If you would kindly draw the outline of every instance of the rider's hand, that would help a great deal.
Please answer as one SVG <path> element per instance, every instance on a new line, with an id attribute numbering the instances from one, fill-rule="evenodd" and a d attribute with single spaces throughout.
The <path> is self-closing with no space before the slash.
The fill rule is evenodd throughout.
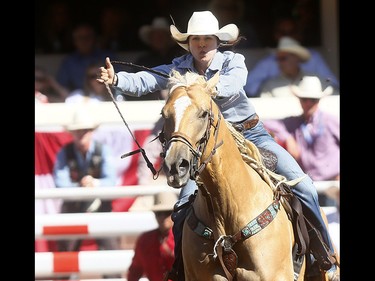
<path id="1" fill-rule="evenodd" d="M 106 64 L 105 67 L 100 67 L 100 77 L 97 79 L 96 80 L 101 83 L 108 83 L 106 84 L 111 85 L 114 83 L 115 73 L 114 68 L 110 61 L 109 57 L 107 57 L 105 63 Z"/>

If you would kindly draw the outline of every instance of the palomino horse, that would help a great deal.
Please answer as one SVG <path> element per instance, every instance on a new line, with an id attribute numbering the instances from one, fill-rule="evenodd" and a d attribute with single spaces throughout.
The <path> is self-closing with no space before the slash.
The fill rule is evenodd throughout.
<path id="1" fill-rule="evenodd" d="M 253 157 L 258 160 L 250 164 L 246 163 L 231 129 L 224 119 L 218 107 L 211 97 L 215 94 L 215 86 L 219 78 L 218 74 L 208 81 L 196 74 L 188 73 L 184 76 L 174 72 L 171 79 L 169 96 L 161 112 L 165 122 L 163 131 L 164 161 L 163 167 L 169 185 L 175 188 L 182 188 L 191 178 L 196 180 L 198 187 L 198 192 L 183 226 L 182 249 L 186 281 L 210 280 L 217 281 L 228 280 L 247 281 L 251 280 L 274 281 L 304 280 L 305 261 L 303 260 L 299 276 L 294 274 L 292 252 L 295 243 L 292 224 L 283 205 L 270 187 L 269 178 L 258 171 L 262 169 L 259 151 L 253 146 Z"/>

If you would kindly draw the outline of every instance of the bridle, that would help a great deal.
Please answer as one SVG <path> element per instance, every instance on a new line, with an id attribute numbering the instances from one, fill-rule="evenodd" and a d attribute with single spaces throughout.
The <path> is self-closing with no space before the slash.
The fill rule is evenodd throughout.
<path id="1" fill-rule="evenodd" d="M 181 142 L 187 146 L 193 155 L 190 165 L 190 178 L 195 181 L 205 167 L 210 161 L 212 157 L 216 152 L 216 149 L 222 145 L 223 141 L 218 142 L 218 133 L 222 115 L 218 112 L 216 125 L 215 123 L 215 119 L 213 115 L 212 108 L 212 98 L 210 101 L 210 109 L 207 113 L 207 126 L 205 131 L 202 137 L 193 146 L 191 138 L 184 133 L 178 131 L 172 133 L 170 139 L 168 140 L 165 139 L 164 128 L 159 135 L 159 139 L 162 145 L 162 151 L 161 156 L 164 160 L 166 152 L 170 145 L 174 142 Z M 215 145 L 207 158 L 203 162 L 201 159 L 205 152 L 211 133 L 211 128 L 215 129 L 214 130 Z"/>

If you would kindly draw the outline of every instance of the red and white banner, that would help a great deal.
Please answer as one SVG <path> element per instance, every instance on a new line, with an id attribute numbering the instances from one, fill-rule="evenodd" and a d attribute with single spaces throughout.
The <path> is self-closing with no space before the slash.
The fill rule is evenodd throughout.
<path id="1" fill-rule="evenodd" d="M 72 137 L 69 133 L 63 132 L 35 132 L 35 139 L 34 143 L 35 147 L 35 188 L 45 189 L 52 188 L 56 188 L 52 176 L 53 166 L 56 158 L 56 154 L 61 148 L 65 144 L 71 141 Z M 62 201 L 58 199 L 48 199 L 44 200 L 35 200 L 35 214 L 52 214 L 59 213 L 60 211 Z M 35 240 L 35 252 L 46 252 L 52 250 L 56 244 L 52 241 L 48 241 L 43 239 Z"/>

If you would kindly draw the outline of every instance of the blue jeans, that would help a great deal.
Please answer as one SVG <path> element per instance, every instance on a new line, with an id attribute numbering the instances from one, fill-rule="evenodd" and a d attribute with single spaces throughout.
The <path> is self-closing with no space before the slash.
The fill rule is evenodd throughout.
<path id="1" fill-rule="evenodd" d="M 175 260 L 173 265 L 173 269 L 178 272 L 178 276 L 176 280 L 181 281 L 185 281 L 184 274 L 184 270 L 182 256 L 182 232 L 183 226 L 190 204 L 186 204 L 189 200 L 189 197 L 194 194 L 194 192 L 198 189 L 196 184 L 194 180 L 189 180 L 187 184 L 180 190 L 179 198 L 174 207 L 174 210 L 171 217 L 174 223 L 172 229 L 174 237 L 175 245 L 174 250 L 175 256 Z M 181 207 L 184 203 L 186 206 Z"/>
<path id="2" fill-rule="evenodd" d="M 257 147 L 266 149 L 276 154 L 278 160 L 275 172 L 283 176 L 288 180 L 292 180 L 306 175 L 306 177 L 292 188 L 293 193 L 300 199 L 304 213 L 308 216 L 313 224 L 320 232 L 324 241 L 330 249 L 331 253 L 334 253 L 333 245 L 323 219 L 321 215 L 317 192 L 315 187 L 311 178 L 304 173 L 294 158 L 281 146 L 277 143 L 264 127 L 260 120 L 256 126 L 243 132 L 244 137 L 254 143 Z M 175 254 L 176 258 L 181 256 L 181 250 L 182 228 L 184 220 L 186 216 L 186 208 L 182 208 L 182 209 L 172 214 L 172 219 L 174 222 L 173 231 L 175 239 Z M 189 180 L 188 184 L 182 188 L 177 202 L 175 206 L 180 206 L 188 201 L 189 196 L 198 188 L 193 180 Z"/>

